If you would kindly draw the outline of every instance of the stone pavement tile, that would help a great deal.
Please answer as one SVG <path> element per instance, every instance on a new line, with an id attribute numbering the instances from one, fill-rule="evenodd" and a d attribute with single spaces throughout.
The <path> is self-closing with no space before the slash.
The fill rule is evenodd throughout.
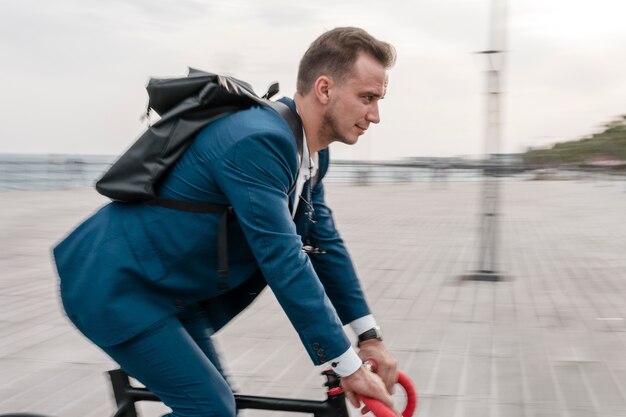
<path id="1" fill-rule="evenodd" d="M 515 305 L 512 302 L 508 304 L 496 304 L 494 310 L 494 322 L 500 325 L 503 326 L 515 325 L 517 320 L 516 311 Z"/>
<path id="2" fill-rule="evenodd" d="M 389 313 L 385 315 L 385 318 L 391 320 L 399 320 L 403 319 L 407 317 L 408 313 L 412 308 L 415 302 L 414 300 L 410 299 L 396 298 L 391 304 L 389 309 Z"/>
<path id="3" fill-rule="evenodd" d="M 30 322 L 36 322 L 40 324 L 44 324 L 53 318 L 58 316 L 58 307 L 56 301 L 46 298 L 38 300 L 37 294 L 34 294 L 27 297 L 15 297 L 15 299 L 24 298 L 23 302 L 4 307 L 1 312 L 3 319 L 17 323 Z"/>
<path id="4" fill-rule="evenodd" d="M 476 282 L 476 294 L 473 321 L 478 322 L 493 323 L 494 319 L 494 289 L 492 283 L 480 282 Z"/>
<path id="5" fill-rule="evenodd" d="M 435 376 L 435 368 L 437 364 L 438 356 L 436 353 L 430 352 L 416 352 L 408 366 L 404 365 L 404 371 L 413 381 L 418 391 L 423 395 L 429 395 L 433 390 L 431 386 Z"/>
<path id="6" fill-rule="evenodd" d="M 268 356 L 276 351 L 278 346 L 277 341 L 269 339 L 249 338 L 241 341 L 247 345 L 247 349 L 241 354 L 236 357 L 229 360 L 229 364 L 234 373 L 237 370 L 241 370 L 247 374 L 252 375 L 256 374 L 257 369 L 261 368 L 262 364 L 267 361 Z"/>
<path id="7" fill-rule="evenodd" d="M 408 314 L 408 318 L 415 319 L 428 319 L 431 313 L 433 308 L 436 301 L 436 295 L 438 291 L 437 287 L 430 286 L 426 286 L 421 293 L 418 299 L 414 305 L 413 305 Z"/>
<path id="8" fill-rule="evenodd" d="M 465 401 L 460 401 L 457 407 L 457 411 L 453 417 L 489 417 L 492 415 L 491 412 L 494 407 L 489 401 L 475 401 L 463 400 Z"/>
<path id="9" fill-rule="evenodd" d="M 626 416 L 626 408 L 620 407 L 602 407 L 597 410 L 597 415 L 603 417 L 621 417 Z"/>
<path id="10" fill-rule="evenodd" d="M 551 331 L 544 333 L 543 339 L 545 343 L 548 356 L 551 361 L 560 362 L 558 361 L 567 362 L 577 362 L 583 359 L 579 355 L 576 349 L 576 343 L 580 341 L 580 339 L 574 335 L 567 332 Z"/>
<path id="11" fill-rule="evenodd" d="M 15 360 L 26 360 L 29 358 L 36 358 L 41 361 L 49 361 L 55 363 L 72 363 L 97 364 L 113 366 L 114 362 L 98 348 L 81 335 L 74 328 L 67 327 L 59 327 L 60 332 L 52 338 L 46 339 L 38 343 L 33 344 L 7 356 L 7 358 Z M 67 348 L 71 345 L 71 349 Z"/>
<path id="12" fill-rule="evenodd" d="M 7 337 L 0 341 L 0 357 L 5 357 L 35 345 L 49 341 L 66 331 L 63 327 L 44 325 L 33 325 L 27 328 L 17 323 L 5 328 Z"/>
<path id="13" fill-rule="evenodd" d="M 28 393 L 26 397 L 31 402 L 21 411 L 36 411 L 45 415 L 53 415 L 64 416 L 66 412 L 70 413 L 74 413 L 79 411 L 86 414 L 95 406 L 102 404 L 112 404 L 109 391 L 109 387 L 105 385 L 104 376 L 99 373 L 91 370 L 86 374 L 81 370 L 73 370 L 67 373 L 67 377 L 63 379 L 60 378 L 63 374 L 56 378 L 53 382 L 56 388 L 54 391 L 49 390 L 47 396 L 45 386 L 41 391 L 45 395 L 37 396 L 32 393 Z M 15 405 L 19 407 L 19 403 Z"/>
<path id="14" fill-rule="evenodd" d="M 521 374 L 521 365 L 519 359 L 501 358 L 495 358 L 495 382 L 498 401 L 503 403 L 517 405 L 524 403 L 524 397 L 523 384 Z"/>
<path id="15" fill-rule="evenodd" d="M 402 298 L 415 301 L 419 297 L 422 290 L 424 286 L 424 281 L 420 279 L 416 279 L 412 272 L 411 275 L 412 276 L 406 277 L 407 281 L 402 294 Z M 400 276 L 404 281 L 405 276 Z M 411 269 L 407 269 L 407 271 L 414 271 Z"/>
<path id="16" fill-rule="evenodd" d="M 459 392 L 460 383 L 462 379 L 465 357 L 458 355 L 453 355 L 441 354 L 438 358 L 435 373 L 436 376 L 434 390 L 438 395 L 457 396 Z"/>
<path id="17" fill-rule="evenodd" d="M 526 417 L 526 412 L 525 407 L 521 404 L 517 404 L 499 403 L 496 407 L 495 417 Z"/>
<path id="18" fill-rule="evenodd" d="M 602 356 L 598 351 L 593 340 L 589 340 L 589 335 L 585 332 L 568 332 L 551 332 L 545 334 L 545 338 L 549 344 L 548 352 L 552 360 L 571 361 L 581 362 L 602 360 Z M 597 335 L 598 339 L 603 336 Z"/>
<path id="19" fill-rule="evenodd" d="M 430 323 L 432 324 L 425 325 L 419 343 L 418 347 L 420 351 L 424 351 L 428 352 L 430 351 L 439 352 L 445 332 L 445 323 Z"/>
<path id="20" fill-rule="evenodd" d="M 566 412 L 569 417 L 604 417 L 603 415 L 599 415 L 596 410 L 590 407 L 567 407 Z"/>
<path id="21" fill-rule="evenodd" d="M 472 285 L 459 284 L 457 296 L 450 314 L 450 320 L 457 322 L 472 322 L 473 316 L 475 291 L 475 287 Z"/>
<path id="22" fill-rule="evenodd" d="M 434 397 L 428 398 L 424 400 L 423 408 L 420 408 L 414 417 L 426 416 L 431 417 L 449 417 L 454 415 L 457 404 L 457 400 L 452 397 L 440 396 L 442 397 Z"/>
<path id="23" fill-rule="evenodd" d="M 625 343 L 619 337 L 619 333 L 613 333 L 606 331 L 608 332 L 595 333 L 593 338 L 590 342 L 597 354 L 605 361 L 611 364 L 612 367 L 619 368 L 626 368 L 626 356 L 624 353 Z"/>
<path id="24" fill-rule="evenodd" d="M 465 324 L 451 322 L 446 328 L 446 332 L 439 351 L 444 354 L 463 355 L 467 353 L 469 341 L 469 330 Z"/>
<path id="25" fill-rule="evenodd" d="M 493 335 L 491 325 L 480 323 L 474 323 L 469 326 L 471 330 L 468 354 L 472 355 L 490 357 L 493 351 Z"/>
<path id="26" fill-rule="evenodd" d="M 579 364 L 575 362 L 556 362 L 553 366 L 553 370 L 558 387 L 564 403 L 569 407 L 593 407 L 593 403 L 585 380 L 581 371 Z"/>
<path id="27" fill-rule="evenodd" d="M 595 332 L 593 333 L 606 332 L 610 332 L 611 330 L 610 326 L 607 321 L 603 320 L 599 311 L 598 311 L 593 307 L 587 307 L 583 308 L 579 308 L 577 312 L 580 316 L 580 318 L 584 325 L 585 330 Z"/>
<path id="28" fill-rule="evenodd" d="M 77 369 L 66 366 L 62 368 L 58 367 L 48 369 L 44 372 L 36 372 L 34 377 L 27 380 L 22 380 L 20 384 L 21 389 L 17 390 L 10 395 L 4 397 L 0 403 L 0 409 L 6 410 L 23 411 L 34 411 L 40 408 L 45 408 L 49 406 L 45 404 L 52 404 L 51 407 L 58 407 L 63 405 L 67 399 L 62 390 L 70 386 L 80 387 L 78 383 L 84 378 L 88 378 L 91 380 L 95 376 L 94 369 Z"/>
<path id="29" fill-rule="evenodd" d="M 465 385 L 464 391 L 467 396 L 472 399 L 479 398 L 490 398 L 494 394 L 493 389 L 494 367 L 493 359 L 487 356 L 467 356 L 467 363 Z"/>
<path id="30" fill-rule="evenodd" d="M 525 411 L 527 417 L 546 417 L 563 416 L 567 416 L 564 409 L 557 403 L 530 403 L 524 405 Z"/>
<path id="31" fill-rule="evenodd" d="M 28 386 L 34 383 L 43 375 L 47 375 L 55 372 L 56 364 L 43 362 L 37 360 L 23 361 L 10 360 L 6 358 L 0 358 L 0 369 L 2 369 L 2 376 L 0 379 L 0 391 L 4 394 L 0 398 L 0 403 L 13 395 L 19 393 L 22 386 Z"/>
<path id="32" fill-rule="evenodd" d="M 429 320 L 436 322 L 444 322 L 449 320 L 452 310 L 454 306 L 454 301 L 444 300 L 436 300 L 436 302 L 431 311 L 429 316 Z"/>
<path id="33" fill-rule="evenodd" d="M 493 348 L 492 353 L 494 357 L 503 358 L 519 358 L 519 349 L 518 345 L 519 341 L 519 337 L 518 333 L 514 327 L 499 325 L 493 327 Z"/>
<path id="34" fill-rule="evenodd" d="M 558 401 L 556 383 L 545 351 L 540 338 L 535 346 L 531 339 L 527 339 L 527 342 L 522 347 L 521 357 L 522 371 L 525 389 L 528 394 L 530 402 L 537 403 L 549 402 L 550 403 Z"/>
<path id="35" fill-rule="evenodd" d="M 610 370 L 604 362 L 581 362 L 580 367 L 597 404 L 609 407 L 626 407 L 626 403 L 621 389 Z"/>
<path id="36" fill-rule="evenodd" d="M 142 416 L 162 416 L 172 411 L 162 403 L 152 402 L 142 402 L 137 405 L 138 414 Z M 104 413 L 100 412 L 92 417 L 99 417 L 111 415 L 108 413 Z"/>
<path id="37" fill-rule="evenodd" d="M 388 339 L 391 347 L 395 350 L 412 351 L 417 351 L 424 331 L 425 326 L 423 321 L 411 320 L 398 321 L 392 320 L 383 320 L 378 322 L 385 333 L 385 339 Z"/>

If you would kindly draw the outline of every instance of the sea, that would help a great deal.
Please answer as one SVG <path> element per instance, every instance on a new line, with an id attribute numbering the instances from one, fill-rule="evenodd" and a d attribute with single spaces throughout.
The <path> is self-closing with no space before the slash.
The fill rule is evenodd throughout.
<path id="1" fill-rule="evenodd" d="M 47 190 L 92 187 L 95 183 L 118 157 L 110 155 L 34 154 L 0 154 L 0 191 L 23 190 Z M 481 178 L 481 171 L 477 169 L 445 169 L 435 165 L 431 167 L 420 164 L 412 166 L 404 161 L 365 162 L 361 161 L 338 161 L 332 162 L 324 181 L 328 183 L 349 183 L 361 185 L 387 183 L 403 183 L 407 182 L 452 180 L 457 181 L 474 181 Z"/>

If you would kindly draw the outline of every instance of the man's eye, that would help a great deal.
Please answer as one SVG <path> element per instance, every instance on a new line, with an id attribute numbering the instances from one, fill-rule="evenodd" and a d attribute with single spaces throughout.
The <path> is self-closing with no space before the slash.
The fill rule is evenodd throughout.
<path id="1" fill-rule="evenodd" d="M 368 95 L 364 96 L 364 97 L 367 102 L 371 102 L 374 98 L 374 96 L 372 95 Z"/>

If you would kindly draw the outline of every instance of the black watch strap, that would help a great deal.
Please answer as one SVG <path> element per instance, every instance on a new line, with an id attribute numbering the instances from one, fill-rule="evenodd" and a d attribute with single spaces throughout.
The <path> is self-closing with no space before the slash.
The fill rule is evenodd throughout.
<path id="1" fill-rule="evenodd" d="M 362 333 L 358 336 L 358 340 L 357 345 L 358 346 L 363 342 L 369 340 L 376 339 L 380 341 L 382 341 L 383 340 L 381 330 L 380 332 L 380 327 L 376 326 Z"/>

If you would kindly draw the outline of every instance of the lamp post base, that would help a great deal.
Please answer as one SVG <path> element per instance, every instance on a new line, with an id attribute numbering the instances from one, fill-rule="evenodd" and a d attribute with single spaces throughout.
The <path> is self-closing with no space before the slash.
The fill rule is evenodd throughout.
<path id="1" fill-rule="evenodd" d="M 482 271 L 475 271 L 469 274 L 461 276 L 462 280 L 480 281 L 493 282 L 504 281 L 504 276 L 494 271 L 480 270 Z"/>

